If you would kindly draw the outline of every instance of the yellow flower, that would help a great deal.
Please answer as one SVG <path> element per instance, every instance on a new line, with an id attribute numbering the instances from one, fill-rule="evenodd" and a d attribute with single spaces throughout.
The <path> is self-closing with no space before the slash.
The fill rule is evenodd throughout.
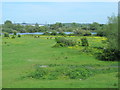
<path id="1" fill-rule="evenodd" d="M 67 47 L 70 48 L 74 48 L 72 47 Z"/>

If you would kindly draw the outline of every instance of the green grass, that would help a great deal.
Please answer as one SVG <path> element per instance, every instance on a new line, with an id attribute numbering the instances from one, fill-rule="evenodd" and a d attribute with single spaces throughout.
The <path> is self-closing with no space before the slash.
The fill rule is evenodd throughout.
<path id="1" fill-rule="evenodd" d="M 116 77 L 117 73 L 116 70 L 112 71 L 108 73 L 99 73 L 87 78 L 88 79 L 83 80 L 75 79 L 64 79 L 62 78 L 54 80 L 43 80 L 32 78 L 27 78 L 21 79 L 22 76 L 26 76 L 27 75 L 35 69 L 34 66 L 37 65 L 55 65 L 53 64 L 59 65 L 63 64 L 64 66 L 73 65 L 82 65 L 89 66 L 89 65 L 97 69 L 98 68 L 102 69 L 104 65 L 104 67 L 112 66 L 117 66 L 118 64 L 118 62 L 113 62 L 101 61 L 96 59 L 95 56 L 84 53 L 81 53 L 79 49 L 63 47 L 61 48 L 52 48 L 53 45 L 55 45 L 55 43 L 54 39 L 45 39 L 50 36 L 39 37 L 41 38 L 35 38 L 31 36 L 23 36 L 20 38 L 11 39 L 3 38 L 2 49 L 4 50 L 2 51 L 3 73 L 3 88 L 114 88 L 118 87 L 117 81 L 118 83 L 118 78 Z M 101 47 L 105 44 L 101 43 L 101 38 L 87 37 L 90 44 L 90 47 Z M 65 37 L 67 38 L 71 38 L 79 40 L 80 37 Z M 58 67 L 53 67 L 53 69 L 56 68 Z M 6 45 L 5 43 L 6 41 Z"/>

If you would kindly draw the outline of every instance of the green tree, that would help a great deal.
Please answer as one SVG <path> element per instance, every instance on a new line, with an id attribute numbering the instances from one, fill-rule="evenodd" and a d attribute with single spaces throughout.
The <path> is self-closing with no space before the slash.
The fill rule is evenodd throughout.
<path id="1" fill-rule="evenodd" d="M 100 24 L 96 22 L 92 22 L 94 23 L 90 24 L 90 30 L 99 30 L 100 28 Z"/>
<path id="2" fill-rule="evenodd" d="M 2 26 L 2 30 L 3 32 L 12 33 L 13 31 L 14 26 L 11 21 L 7 20 L 7 22 L 6 20 Z"/>
<path id="3" fill-rule="evenodd" d="M 14 30 L 13 33 L 13 35 L 17 35 L 17 31 Z"/>
<path id="4" fill-rule="evenodd" d="M 110 48 L 118 50 L 118 17 L 113 15 L 114 16 L 108 17 L 108 22 L 107 26 L 106 30 L 107 28 L 106 33 L 107 31 L 106 37 L 108 38 L 109 46 L 108 44 L 109 48 Z"/>
<path id="5" fill-rule="evenodd" d="M 7 20 L 3 23 L 6 24 L 12 24 L 12 21 L 8 20 Z"/>
<path id="6" fill-rule="evenodd" d="M 38 31 L 40 32 L 44 32 L 48 31 L 49 28 L 46 26 L 40 26 Z"/>
<path id="7" fill-rule="evenodd" d="M 78 27 L 78 24 L 74 22 L 70 24 L 72 25 L 70 26 L 74 27 Z"/>
<path id="8" fill-rule="evenodd" d="M 107 47 L 104 48 L 103 53 L 100 53 L 100 55 L 98 57 L 103 60 L 110 61 L 117 61 L 115 60 L 119 61 L 120 59 L 119 60 L 120 54 L 120 50 L 118 44 L 119 43 L 118 38 L 119 38 L 118 35 L 118 17 L 114 15 L 110 17 L 108 17 L 108 21 L 106 29 L 106 32 L 107 42 L 108 40 L 107 45 L 108 43 Z"/>
<path id="9" fill-rule="evenodd" d="M 23 25 L 17 24 L 13 26 L 15 27 L 13 29 L 19 32 L 27 32 L 22 30 L 25 30 Z"/>
<path id="10" fill-rule="evenodd" d="M 35 25 L 35 32 L 38 32 L 39 30 L 39 24 L 37 22 Z"/>
<path id="11" fill-rule="evenodd" d="M 56 31 L 52 31 L 51 35 L 57 35 L 57 32 Z"/>
<path id="12" fill-rule="evenodd" d="M 5 28 L 9 28 L 13 29 L 14 26 L 10 20 L 8 20 L 4 22 L 4 26 Z"/>
<path id="13" fill-rule="evenodd" d="M 57 30 L 65 25 L 61 24 L 63 23 L 57 22 L 54 24 L 50 25 L 50 29 L 55 30 Z"/>

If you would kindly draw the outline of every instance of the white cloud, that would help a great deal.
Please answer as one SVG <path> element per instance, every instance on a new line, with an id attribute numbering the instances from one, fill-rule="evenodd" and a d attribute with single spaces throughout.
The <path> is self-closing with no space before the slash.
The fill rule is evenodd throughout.
<path id="1" fill-rule="evenodd" d="M 119 0 L 2 0 L 2 2 L 119 2 Z"/>

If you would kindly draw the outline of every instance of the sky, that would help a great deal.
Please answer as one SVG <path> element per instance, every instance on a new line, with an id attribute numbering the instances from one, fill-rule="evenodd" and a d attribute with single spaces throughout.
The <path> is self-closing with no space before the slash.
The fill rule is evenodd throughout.
<path id="1" fill-rule="evenodd" d="M 107 18 L 108 16 L 112 16 L 113 14 L 117 15 L 118 11 L 118 3 L 116 2 L 3 2 L 2 5 L 2 23 L 7 20 L 10 20 L 14 23 L 23 23 L 23 22 L 27 23 L 31 23 L 48 24 L 52 24 L 57 22 L 68 23 L 76 22 L 77 23 L 90 23 L 94 22 L 103 23 L 107 23 Z"/>
<path id="2" fill-rule="evenodd" d="M 2 2 L 119 2 L 119 0 L 2 0 Z"/>

